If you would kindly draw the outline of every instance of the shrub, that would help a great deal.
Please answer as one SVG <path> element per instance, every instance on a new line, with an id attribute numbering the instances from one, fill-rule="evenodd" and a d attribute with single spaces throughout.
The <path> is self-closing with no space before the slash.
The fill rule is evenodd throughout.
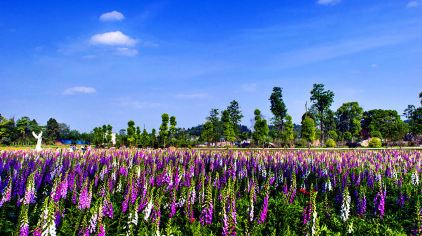
<path id="1" fill-rule="evenodd" d="M 380 138 L 376 137 L 374 137 L 370 139 L 368 146 L 372 148 L 378 148 L 382 147 L 382 143 Z"/>
<path id="2" fill-rule="evenodd" d="M 326 141 L 325 146 L 328 148 L 332 148 L 336 147 L 336 142 L 332 139 L 330 138 Z"/>

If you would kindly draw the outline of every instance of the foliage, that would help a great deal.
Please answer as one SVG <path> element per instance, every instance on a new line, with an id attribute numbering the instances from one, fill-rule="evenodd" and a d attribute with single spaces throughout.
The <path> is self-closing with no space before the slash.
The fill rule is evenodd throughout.
<path id="1" fill-rule="evenodd" d="M 368 145 L 370 147 L 374 148 L 378 148 L 382 147 L 382 143 L 381 139 L 377 137 L 374 137 L 370 139 Z"/>
<path id="2" fill-rule="evenodd" d="M 403 138 L 403 136 L 407 133 L 408 129 L 407 125 L 401 119 L 399 114 L 394 110 L 386 110 L 377 109 L 373 110 L 367 111 L 363 114 L 362 128 L 366 134 L 371 134 L 375 131 L 379 131 L 383 137 L 389 141 L 395 141 Z"/>
<path id="3" fill-rule="evenodd" d="M 130 146 L 131 146 L 135 145 L 136 137 L 136 133 L 135 122 L 132 120 L 130 120 L 129 122 L 128 120 L 127 137 L 127 141 L 129 145 Z"/>
<path id="4" fill-rule="evenodd" d="M 282 92 L 282 88 L 280 87 L 274 87 L 271 95 L 269 99 L 270 101 L 270 109 L 274 116 L 273 123 L 277 130 L 276 134 L 282 134 L 284 126 L 284 120 L 287 114 L 287 109 L 285 104 L 283 100 Z M 280 138 L 280 135 L 276 135 L 277 138 Z"/>
<path id="5" fill-rule="evenodd" d="M 311 91 L 311 95 L 310 99 L 312 103 L 313 102 L 312 106 L 314 107 L 317 112 L 316 117 L 319 124 L 321 133 L 320 136 L 320 140 L 323 141 L 325 136 L 324 136 L 327 131 L 328 133 L 327 127 L 326 129 L 327 121 L 327 113 L 326 113 L 329 109 L 334 100 L 334 93 L 330 90 L 325 90 L 325 86 L 322 84 L 314 84 L 312 89 Z"/>
<path id="6" fill-rule="evenodd" d="M 282 138 L 284 143 L 288 146 L 292 146 L 292 142 L 294 139 L 294 125 L 292 121 L 292 117 L 290 115 L 286 115 L 286 121 L 284 124 L 284 129 L 282 133 Z"/>
<path id="7" fill-rule="evenodd" d="M 336 143 L 335 140 L 334 140 L 330 138 L 328 139 L 327 140 L 325 144 L 326 147 L 328 148 L 332 148 L 336 147 Z"/>
<path id="8" fill-rule="evenodd" d="M 314 141 L 315 139 L 315 123 L 311 116 L 312 115 L 305 114 L 302 118 L 301 138 L 307 141 L 308 143 Z"/>
<path id="9" fill-rule="evenodd" d="M 46 141 L 49 143 L 54 143 L 59 137 L 60 132 L 59 129 L 59 125 L 55 118 L 51 118 L 47 121 L 46 132 Z"/>
<path id="10" fill-rule="evenodd" d="M 346 102 L 348 103 L 343 103 L 338 109 L 336 112 L 337 124 L 337 130 L 341 133 L 349 132 L 352 136 L 352 138 L 356 138 L 360 136 L 361 128 L 361 122 L 363 115 L 363 109 L 359 106 L 358 102 Z"/>
<path id="11" fill-rule="evenodd" d="M 230 119 L 230 123 L 234 130 L 235 134 L 237 138 L 240 136 L 240 129 L 241 121 L 243 117 L 239 104 L 236 100 L 232 100 L 226 110 L 228 111 Z"/>
<path id="12" fill-rule="evenodd" d="M 169 129 L 168 125 L 169 121 L 169 116 L 167 113 L 163 113 L 161 117 L 162 117 L 162 122 L 159 129 L 159 136 L 160 144 L 162 147 L 166 147 L 166 145 L 169 135 Z"/>
<path id="13" fill-rule="evenodd" d="M 254 130 L 253 134 L 253 138 L 257 144 L 257 146 L 264 145 L 267 140 L 269 132 L 269 127 L 268 129 L 267 121 L 263 118 L 259 109 L 257 109 L 254 111 L 255 119 Z"/>

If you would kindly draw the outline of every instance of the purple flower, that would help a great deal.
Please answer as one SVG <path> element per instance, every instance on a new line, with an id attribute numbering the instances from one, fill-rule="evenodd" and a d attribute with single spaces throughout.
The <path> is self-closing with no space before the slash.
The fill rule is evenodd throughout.
<path id="1" fill-rule="evenodd" d="M 91 191 L 88 190 L 88 186 L 87 181 L 86 183 L 82 189 L 82 190 L 79 197 L 78 208 L 82 210 L 82 209 L 86 209 L 90 208 L 92 194 Z"/>
<path id="2" fill-rule="evenodd" d="M 261 211 L 260 216 L 258 220 L 259 225 L 260 224 L 263 224 L 265 222 L 267 215 L 268 210 L 268 206 L 269 194 L 267 193 L 264 199 L 263 206 L 262 210 Z"/>
<path id="3" fill-rule="evenodd" d="M 27 223 L 23 223 L 25 224 L 22 224 L 19 231 L 19 235 L 22 236 L 28 236 L 29 234 L 29 225 Z M 34 234 L 35 236 L 35 232 L 34 230 Z"/>

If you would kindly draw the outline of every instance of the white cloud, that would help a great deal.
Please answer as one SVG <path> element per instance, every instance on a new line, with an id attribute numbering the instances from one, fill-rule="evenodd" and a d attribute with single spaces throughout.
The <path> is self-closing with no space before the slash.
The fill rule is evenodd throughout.
<path id="1" fill-rule="evenodd" d="M 126 35 L 120 31 L 115 31 L 113 32 L 108 32 L 100 34 L 93 35 L 90 40 L 91 43 L 97 45 L 101 45 L 120 46 L 134 46 L 137 42 L 138 41 Z"/>
<path id="2" fill-rule="evenodd" d="M 376 63 L 372 64 L 371 65 L 372 68 L 377 68 L 378 66 L 378 64 L 374 64 Z"/>
<path id="3" fill-rule="evenodd" d="M 420 5 L 419 1 L 409 1 L 406 6 L 408 8 L 414 8 L 419 6 Z"/>
<path id="4" fill-rule="evenodd" d="M 117 48 L 116 51 L 116 55 L 127 56 L 132 57 L 138 55 L 138 50 L 125 47 L 123 48 Z"/>
<path id="5" fill-rule="evenodd" d="M 72 87 L 65 90 L 63 92 L 64 95 L 68 95 L 83 94 L 91 94 L 96 92 L 96 89 L 92 87 L 78 86 L 76 87 Z"/>
<path id="6" fill-rule="evenodd" d="M 209 95 L 206 93 L 194 93 L 186 94 L 188 93 L 184 93 L 182 94 L 178 94 L 174 97 L 181 99 L 198 99 L 207 97 Z"/>
<path id="7" fill-rule="evenodd" d="M 111 21 L 120 21 L 124 19 L 125 18 L 123 14 L 117 11 L 110 11 L 112 12 L 103 13 L 99 18 L 99 20 L 104 22 Z"/>
<path id="8" fill-rule="evenodd" d="M 341 0 L 318 0 L 317 3 L 321 5 L 335 5 L 341 2 Z"/>

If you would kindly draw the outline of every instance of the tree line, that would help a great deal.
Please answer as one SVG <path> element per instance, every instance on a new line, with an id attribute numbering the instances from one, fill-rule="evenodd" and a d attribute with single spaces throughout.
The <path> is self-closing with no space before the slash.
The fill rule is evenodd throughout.
<path id="1" fill-rule="evenodd" d="M 374 109 L 366 111 L 355 101 L 343 103 L 336 111 L 332 110 L 331 106 L 334 101 L 334 92 L 325 88 L 324 84 L 314 84 L 310 94 L 310 105 L 306 104 L 300 124 L 294 124 L 283 99 L 283 89 L 279 87 L 274 87 L 269 97 L 269 103 L 272 116 L 268 121 L 258 108 L 254 110 L 254 118 L 250 127 L 242 124 L 243 115 L 239 103 L 235 100 L 231 101 L 225 109 L 212 108 L 204 123 L 188 129 L 177 127 L 176 117 L 165 113 L 161 116 L 161 124 L 158 130 L 154 129 L 150 132 L 137 126 L 133 120 L 129 121 L 126 129 L 121 129 L 116 134 L 116 146 L 152 147 L 156 148 L 172 146 L 179 147 L 185 147 L 194 146 L 199 144 L 208 145 L 222 144 L 229 145 L 246 143 L 253 146 L 299 147 L 314 146 L 324 146 L 333 147 L 337 145 L 345 145 L 352 146 L 363 140 L 369 140 L 389 145 L 418 145 L 422 143 L 422 107 L 413 105 L 409 105 L 402 114 L 405 119 L 401 120 L 401 115 L 395 110 Z M 112 146 L 112 130 L 111 124 L 95 127 L 90 133 L 81 133 L 75 129 L 71 130 L 67 124 L 57 122 L 54 118 L 50 118 L 45 126 L 39 125 L 36 120 L 25 116 L 17 120 L 13 118 L 8 119 L 0 115 L 0 145 L 18 145 L 34 143 L 31 133 L 33 131 L 37 133 L 42 130 L 45 132 L 44 139 L 45 143 L 51 144 L 59 140 L 83 141 L 99 146 Z M 419 97 L 421 106 L 422 104 L 422 91 Z"/>

